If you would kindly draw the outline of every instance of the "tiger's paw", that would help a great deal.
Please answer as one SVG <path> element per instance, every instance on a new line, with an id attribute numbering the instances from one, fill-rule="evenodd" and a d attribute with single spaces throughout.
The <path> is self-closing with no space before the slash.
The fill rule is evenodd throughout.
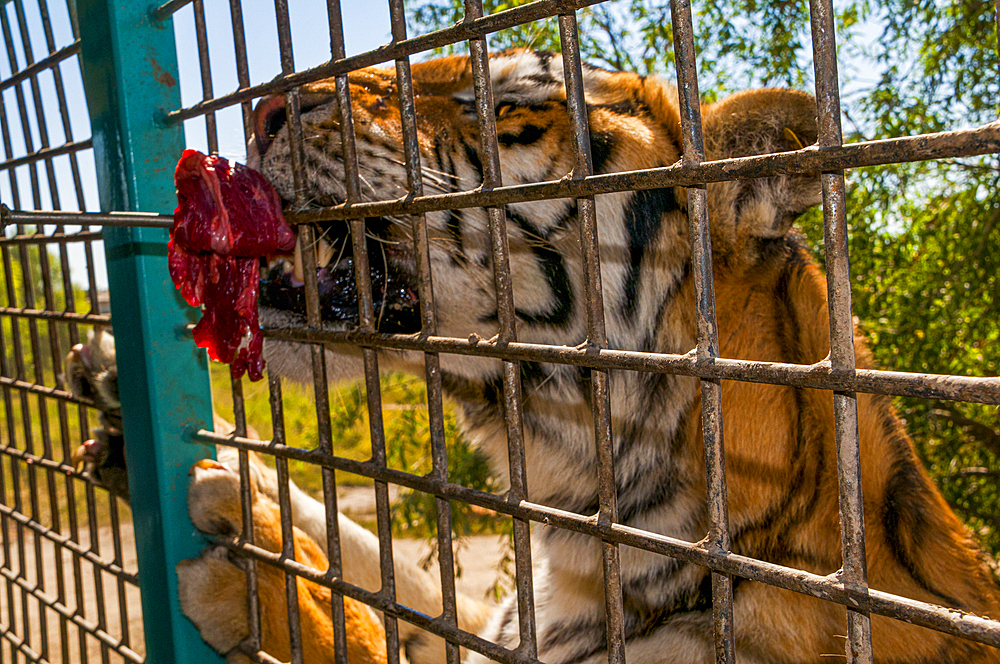
<path id="1" fill-rule="evenodd" d="M 183 561 L 177 565 L 181 610 L 198 628 L 206 642 L 221 653 L 231 653 L 249 634 L 245 567 L 249 564 L 227 546 L 209 546 L 198 558 Z M 236 539 L 243 531 L 240 478 L 238 472 L 212 459 L 195 463 L 189 488 L 188 505 L 192 523 L 205 534 Z M 263 562 L 256 565 L 259 603 L 262 608 L 260 619 L 262 649 L 283 662 L 291 659 L 285 589 L 286 576 L 283 570 Z M 331 594 L 329 589 L 301 578 L 296 578 L 304 661 L 333 661 L 334 634 L 330 613 Z M 363 604 L 345 597 L 345 607 L 348 653 L 351 664 L 385 664 L 384 631 L 374 612 Z M 281 520 L 279 506 L 251 480 L 252 520 L 255 546 L 273 553 L 282 552 Z M 329 567 L 323 551 L 311 537 L 297 528 L 293 528 L 295 560 L 321 572 Z"/>
<path id="2" fill-rule="evenodd" d="M 234 556 L 226 546 L 208 546 L 198 558 L 181 561 L 177 566 L 179 595 L 182 611 L 197 627 L 207 643 L 222 654 L 230 652 L 249 636 L 246 588 L 245 563 Z M 192 469 L 188 498 L 189 512 L 195 527 L 207 534 L 232 538 L 242 532 L 242 519 L 239 475 L 222 464 L 208 459 L 199 461 Z"/>

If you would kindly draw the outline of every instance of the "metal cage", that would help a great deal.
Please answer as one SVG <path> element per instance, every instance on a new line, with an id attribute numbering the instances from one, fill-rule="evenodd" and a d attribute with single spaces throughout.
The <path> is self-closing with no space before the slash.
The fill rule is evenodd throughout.
<path id="1" fill-rule="evenodd" d="M 1000 623 L 869 589 L 866 578 L 856 392 L 1000 404 L 999 379 L 856 369 L 845 215 L 845 168 L 1000 152 L 999 126 L 851 144 L 843 142 L 832 0 L 810 1 L 819 130 L 819 148 L 719 161 L 705 161 L 690 2 L 670 0 L 683 131 L 683 159 L 673 166 L 637 172 L 593 175 L 575 12 L 597 0 L 539 0 L 484 17 L 481 0 L 466 0 L 463 22 L 416 38 L 407 36 L 403 0 L 389 0 L 393 41 L 379 49 L 346 58 L 339 0 L 328 0 L 330 61 L 297 71 L 287 3 L 274 2 L 282 75 L 266 83 L 251 84 L 242 3 L 229 2 L 238 89 L 215 95 L 203 0 L 174 0 L 154 9 L 78 0 L 80 35 L 60 45 L 46 32 L 47 56 L 33 60 L 21 0 L 12 0 L 0 12 L 8 53 L 0 115 L 12 208 L 4 211 L 2 249 L 7 300 L 0 312 L 2 375 L 6 429 L 0 473 L 3 552 L 0 630 L 12 659 L 71 662 L 69 631 L 78 632 L 83 662 L 86 639 L 97 639 L 103 662 L 112 654 L 141 662 L 126 623 L 136 576 L 121 548 L 117 502 L 83 482 L 67 461 L 71 446 L 88 431 L 87 404 L 57 387 L 65 345 L 80 340 L 80 325 L 108 325 L 90 261 L 90 244 L 102 237 L 107 246 L 112 309 L 134 332 L 119 331 L 120 359 L 131 479 L 156 486 L 133 499 L 146 631 L 150 661 L 207 661 L 208 651 L 177 609 L 173 564 L 201 548 L 184 514 L 184 472 L 214 444 L 240 449 L 245 524 L 250 524 L 248 451 L 273 458 L 279 477 L 284 549 L 279 555 L 255 546 L 251 527 L 227 547 L 248 560 L 251 635 L 242 648 L 254 661 L 275 661 L 261 649 L 256 566 L 272 565 L 285 572 L 292 662 L 302 661 L 295 579 L 301 577 L 331 589 L 337 643 L 344 644 L 344 595 L 384 611 L 389 661 L 398 657 L 398 619 L 446 638 L 449 662 L 458 662 L 460 646 L 508 664 L 537 662 L 529 540 L 532 521 L 588 534 L 602 541 L 610 664 L 625 662 L 619 546 L 624 544 L 711 569 L 717 662 L 734 662 L 732 582 L 738 576 L 847 606 L 849 652 L 856 662 L 872 662 L 870 616 L 874 612 L 1000 647 Z M 317 298 L 307 298 L 307 326 L 265 330 L 265 335 L 310 346 L 319 445 L 305 450 L 284 436 L 280 379 L 269 377 L 274 435 L 268 442 L 248 439 L 241 382 L 231 383 L 237 434 L 227 437 L 208 430 L 210 398 L 202 358 L 194 352 L 168 282 L 162 251 L 173 189 L 169 180 L 183 122 L 202 122 L 209 151 L 219 151 L 217 113 L 238 107 L 249 140 L 253 99 L 284 92 L 295 164 L 302 140 L 297 85 L 335 76 L 347 151 L 353 142 L 347 75 L 351 70 L 394 61 L 400 93 L 410 195 L 403 200 L 362 201 L 356 162 L 347 161 L 346 203 L 288 216 L 308 246 L 314 241 L 313 221 L 348 222 L 355 256 L 365 256 L 364 218 L 412 214 L 417 242 L 426 245 L 425 212 L 474 207 L 487 208 L 497 287 L 498 336 L 490 341 L 437 336 L 429 265 L 417 251 L 423 332 L 415 337 L 376 333 L 367 264 L 356 261 L 361 326 L 350 332 L 322 331 Z M 832 355 L 816 365 L 752 362 L 718 357 L 705 183 L 780 174 L 822 172 Z M 837 580 L 733 554 L 729 549 L 721 397 L 722 379 L 828 390 L 834 398 L 843 541 L 843 575 Z M 604 324 L 594 195 L 675 186 L 687 186 L 699 336 L 696 353 L 678 355 L 608 349 Z M 695 544 L 624 526 L 617 519 L 608 377 L 610 369 L 675 374 L 700 378 L 712 528 L 705 541 Z M 499 168 L 486 35 L 554 15 L 558 21 L 576 147 L 572 176 L 556 182 L 504 186 Z M 522 343 L 516 339 L 503 206 L 549 198 L 578 200 L 586 281 L 588 343 L 578 349 Z M 591 370 L 601 505 L 596 515 L 573 514 L 526 501 L 519 365 L 521 361 L 567 363 Z M 426 195 L 418 156 L 409 58 L 423 51 L 467 40 L 472 59 L 485 169 L 482 189 Z M 330 570 L 314 570 L 294 560 L 287 483 L 291 459 L 314 464 L 322 475 L 327 513 L 336 511 L 335 470 L 374 480 L 383 589 L 373 593 L 341 581 L 336 520 L 329 520 Z M 439 357 L 442 352 L 502 359 L 511 489 L 502 497 L 456 484 L 448 480 Z M 457 628 L 450 501 L 463 501 L 512 518 L 521 647 L 511 651 Z M 428 617 L 395 602 L 388 484 L 435 495 L 444 612 Z M 421 477 L 387 467 L 377 350 L 393 348 L 424 352 L 434 471 Z M 358 462 L 334 454 L 323 343 L 352 343 L 363 350 L 372 445 L 372 459 Z M 59 91 L 61 66 L 80 58 L 95 138 L 73 138 L 64 94 L 57 93 L 63 143 L 47 134 L 38 80 L 52 75 Z M 61 210 L 53 167 L 68 156 L 78 183 L 76 160 L 94 151 L 102 210 L 123 214 L 28 212 L 28 208 Z M 193 11 L 203 99 L 182 107 L 177 90 L 171 17 L 178 11 Z M 87 251 L 89 313 L 75 309 L 66 247 L 77 242 Z M 56 564 L 54 585 L 40 553 L 47 546 L 72 563 L 71 572 Z M 81 603 L 85 570 L 93 569 L 96 614 Z M 26 280 L 18 292 L 14 274 L 29 274 L 36 261 L 41 270 L 42 298 Z M 118 631 L 102 588 L 105 576 L 117 584 Z M 59 253 L 63 300 L 53 290 L 50 245 Z M 112 526 L 112 551 L 99 544 L 104 503 Z M 60 631 L 61 660 L 48 645 L 49 618 Z M 311 252 L 305 251 L 307 291 L 317 292 Z M 76 184 L 77 210 L 88 210 L 82 187 Z M 76 517 L 80 492 L 87 512 L 84 527 Z M 28 503 L 7 487 L 28 484 Z M 33 200 L 21 193 L 27 169 Z M 23 132 L 24 144 L 12 143 L 11 133 Z M 66 502 L 67 516 L 52 506 Z"/>

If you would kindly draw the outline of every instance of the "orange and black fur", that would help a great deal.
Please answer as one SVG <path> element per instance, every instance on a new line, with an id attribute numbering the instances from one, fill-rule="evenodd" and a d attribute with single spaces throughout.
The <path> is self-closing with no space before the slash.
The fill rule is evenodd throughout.
<path id="1" fill-rule="evenodd" d="M 742 382 L 723 382 L 724 426 L 732 548 L 739 554 L 824 575 L 835 573 L 842 562 L 831 392 Z M 797 217 L 820 200 L 818 175 L 781 176 L 708 185 L 720 348 L 722 357 L 805 364 L 821 361 L 830 349 L 825 281 L 792 226 Z M 859 394 L 858 400 L 869 575 L 872 588 L 981 615 L 1000 616 L 997 588 L 972 540 L 927 477 L 887 397 Z M 686 190 L 671 188 L 597 196 L 604 302 L 610 348 L 684 354 L 697 345 Z M 613 370 L 610 379 L 618 506 L 621 523 L 696 542 L 708 529 L 698 381 L 687 377 Z M 572 346 L 585 341 L 585 312 L 577 203 L 567 199 L 506 206 L 519 341 Z M 597 512 L 597 478 L 588 371 L 574 366 L 521 362 L 529 500 L 585 515 Z M 621 547 L 627 661 L 637 664 L 714 662 L 709 572 L 667 557 Z M 509 184 L 560 179 L 572 170 L 572 145 L 560 56 L 516 50 L 491 59 L 503 182 Z M 537 524 L 532 536 L 539 660 L 553 664 L 599 663 L 607 660 L 600 542 L 584 535 Z M 680 121 L 674 88 L 656 78 L 584 68 L 595 173 L 605 173 L 670 165 L 681 157 Z M 737 657 L 742 664 L 828 662 L 845 657 L 846 609 L 812 597 L 737 579 L 733 585 Z M 474 189 L 483 178 L 469 60 L 454 56 L 413 66 L 420 149 L 428 192 Z M 439 335 L 493 337 L 497 320 L 492 261 L 484 209 L 427 213 Z M 796 150 L 816 140 L 815 101 L 807 94 L 773 89 L 742 93 L 702 108 L 708 159 Z M 375 200 L 404 196 L 406 181 L 394 71 L 370 68 L 350 75 L 364 197 Z M 442 378 L 468 436 L 490 455 L 500 476 L 508 468 L 499 361 L 442 354 Z M 370 221 L 381 330 L 408 333 L 419 331 L 409 218 Z M 338 110 L 332 80 L 302 88 L 306 198 L 324 205 L 343 200 L 345 193 Z M 904 623 L 873 616 L 874 653 L 878 662 L 1000 662 L 998 650 Z M 295 199 L 280 102 L 265 100 L 258 109 L 258 138 L 251 158 L 289 201 Z M 289 267 L 278 264 L 261 283 L 264 322 L 301 321 Z M 335 301 L 353 268 L 341 227 L 325 230 L 318 280 Z M 516 603 L 510 598 L 487 620 L 469 600 L 463 624 L 509 649 L 518 646 Z M 412 664 L 444 662 L 439 640 L 412 629 L 402 639 Z M 268 350 L 271 366 L 292 375 L 308 375 L 297 362 L 309 354 L 277 343 Z M 323 301 L 326 324 L 342 328 L 354 324 L 346 303 Z M 423 371 L 423 358 L 413 352 L 384 352 L 382 364 Z M 226 511 L 218 503 L 194 498 L 191 512 L 205 524 Z M 347 371 L 358 365 L 349 348 L 331 348 L 330 363 Z M 433 614 L 437 600 L 402 589 L 400 599 Z M 187 605 L 204 634 L 216 628 L 208 607 Z M 305 639 L 330 637 L 326 612 L 321 621 Z M 377 562 L 344 558 L 348 576 Z M 860 368 L 872 363 L 861 337 L 855 343 Z M 212 573 L 197 582 L 213 589 Z M 244 601 L 237 587 L 230 602 Z"/>

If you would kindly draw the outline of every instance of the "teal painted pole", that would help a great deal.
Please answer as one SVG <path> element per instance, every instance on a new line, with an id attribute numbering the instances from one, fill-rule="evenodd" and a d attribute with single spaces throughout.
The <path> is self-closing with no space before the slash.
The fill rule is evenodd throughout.
<path id="1" fill-rule="evenodd" d="M 175 566 L 182 559 L 197 556 L 205 544 L 190 522 L 186 508 L 187 474 L 192 464 L 215 451 L 191 441 L 190 433 L 211 422 L 211 399 L 205 352 L 198 350 L 182 328 L 194 319 L 195 311 L 183 303 L 167 272 L 167 231 L 147 228 L 104 228 L 104 235 L 117 354 L 132 507 L 142 599 L 147 661 L 151 664 L 200 664 L 222 661 L 204 642 L 193 625 L 180 613 Z M 149 5 L 142 0 L 76 0 L 82 44 L 81 62 L 91 121 L 102 210 L 169 212 L 176 206 L 172 174 L 185 142 L 179 126 L 165 127 L 158 119 L 164 111 L 180 107 L 173 26 L 170 21 L 154 23 L 149 17 Z"/>

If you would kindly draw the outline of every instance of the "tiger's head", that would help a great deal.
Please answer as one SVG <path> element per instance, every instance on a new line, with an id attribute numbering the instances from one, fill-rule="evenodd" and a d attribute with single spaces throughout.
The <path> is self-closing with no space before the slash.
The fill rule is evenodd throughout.
<path id="1" fill-rule="evenodd" d="M 686 273 L 690 257 L 685 190 L 680 187 L 596 196 L 604 302 L 611 348 L 685 352 L 694 341 L 658 334 L 663 303 Z M 519 341 L 573 346 L 586 340 L 584 286 L 577 204 L 572 198 L 510 204 L 505 207 Z M 503 185 L 559 180 L 573 171 L 574 153 L 561 56 L 521 50 L 494 55 L 490 61 Z M 595 174 L 668 166 L 682 155 L 680 118 L 675 87 L 665 80 L 585 66 L 584 77 Z M 469 57 L 453 56 L 416 64 L 412 68 L 424 193 L 440 193 L 475 189 L 484 179 Z M 480 207 L 427 213 L 438 334 L 455 337 L 493 337 L 497 330 L 497 309 L 486 211 Z M 751 263 L 763 244 L 785 235 L 796 217 L 820 199 L 816 176 L 782 176 L 708 185 L 713 248 L 720 266 Z M 742 93 L 702 109 L 708 160 L 798 149 L 816 139 L 815 101 L 805 93 L 773 89 Z M 368 201 L 401 198 L 408 192 L 395 70 L 369 67 L 349 77 L 363 198 Z M 368 219 L 368 244 L 378 328 L 387 332 L 417 332 L 419 323 L 410 218 Z M 345 199 L 339 110 L 332 78 L 300 88 L 304 145 L 304 198 L 309 205 L 332 205 Z M 353 269 L 346 224 L 338 221 L 320 229 L 318 281 L 324 319 L 332 323 L 356 321 Z M 288 201 L 296 200 L 283 97 L 264 98 L 256 110 L 257 130 L 250 158 Z M 304 297 L 290 264 L 273 264 L 261 287 L 264 322 L 279 323 L 304 313 Z M 448 371 L 481 379 L 491 360 L 442 357 Z"/>

